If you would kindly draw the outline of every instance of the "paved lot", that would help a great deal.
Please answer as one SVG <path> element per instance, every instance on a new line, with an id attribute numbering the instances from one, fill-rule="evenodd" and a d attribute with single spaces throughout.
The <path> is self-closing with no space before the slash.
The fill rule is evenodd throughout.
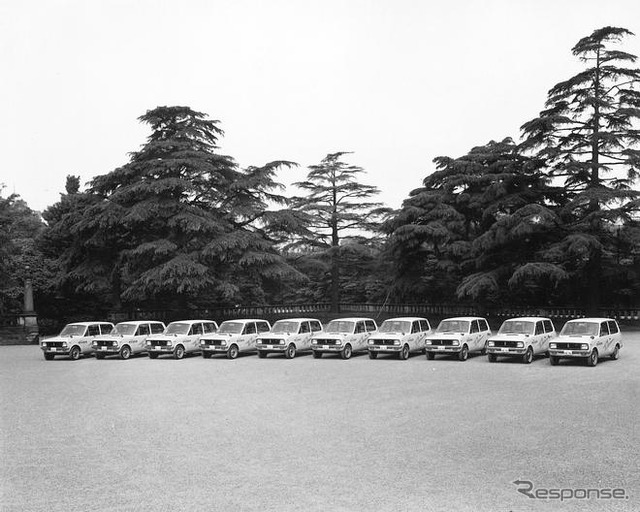
<path id="1" fill-rule="evenodd" d="M 0 347 L 0 511 L 155 511 L 228 510 L 409 511 L 640 510 L 640 333 L 627 334 L 619 361 L 602 361 L 595 369 L 573 363 L 551 368 L 546 358 L 527 366 L 511 362 L 488 363 L 485 357 L 474 357 L 465 362 L 416 356 L 406 361 L 360 356 L 347 361 L 327 356 L 319 361 L 305 355 L 289 361 L 272 355 L 264 361 L 252 356 L 232 360 L 191 357 L 184 360 L 136 358 L 127 361 L 86 359 L 45 361 L 36 346 Z M 534 488 L 623 488 L 626 499 L 600 499 L 536 500 L 519 493 L 515 480 L 531 481 Z"/>

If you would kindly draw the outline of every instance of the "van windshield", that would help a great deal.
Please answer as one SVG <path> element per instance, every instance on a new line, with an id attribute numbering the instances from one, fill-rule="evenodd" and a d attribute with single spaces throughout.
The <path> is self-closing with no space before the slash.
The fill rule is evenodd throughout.
<path id="1" fill-rule="evenodd" d="M 83 325 L 66 325 L 60 333 L 60 336 L 84 336 L 87 327 Z"/>
<path id="2" fill-rule="evenodd" d="M 444 333 L 450 332 L 457 333 L 468 333 L 469 331 L 470 322 L 465 320 L 442 320 L 435 332 Z"/>
<path id="3" fill-rule="evenodd" d="M 223 322 L 219 328 L 218 333 L 229 334 L 238 334 L 242 333 L 243 328 L 244 324 L 237 322 Z"/>
<path id="4" fill-rule="evenodd" d="M 188 334 L 191 324 L 187 323 L 175 322 L 169 324 L 164 334 L 171 335 L 175 334 L 178 335 L 184 335 Z"/>
<path id="5" fill-rule="evenodd" d="M 407 321 L 385 320 L 379 329 L 379 332 L 388 333 L 398 333 L 402 332 L 406 333 L 411 331 L 411 322 Z"/>
<path id="6" fill-rule="evenodd" d="M 273 326 L 271 330 L 272 333 L 297 333 L 299 328 L 299 323 L 291 321 L 277 321 Z"/>
<path id="7" fill-rule="evenodd" d="M 137 326 L 136 324 L 124 323 L 118 323 L 115 327 L 111 334 L 117 334 L 125 336 L 132 335 L 135 333 Z"/>
<path id="8" fill-rule="evenodd" d="M 341 333 L 353 333 L 355 325 L 355 323 L 351 321 L 337 320 L 332 320 L 328 325 L 325 331 L 327 333 L 334 333 L 332 334 Z"/>
<path id="9" fill-rule="evenodd" d="M 561 331 L 561 335 L 572 336 L 593 336 L 597 335 L 599 328 L 599 324 L 595 322 L 567 322 Z"/>
<path id="10" fill-rule="evenodd" d="M 506 320 L 502 325 L 499 330 L 499 334 L 534 334 L 534 330 L 535 326 L 534 322 L 527 321 L 511 320 Z"/>

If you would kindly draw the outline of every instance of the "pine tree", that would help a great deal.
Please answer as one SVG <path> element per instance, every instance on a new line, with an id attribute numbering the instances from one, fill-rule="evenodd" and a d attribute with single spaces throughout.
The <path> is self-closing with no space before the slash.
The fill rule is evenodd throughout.
<path id="1" fill-rule="evenodd" d="M 575 294 L 586 295 L 588 308 L 595 313 L 600 302 L 600 292 L 619 270 L 612 258 L 619 226 L 628 224 L 638 207 L 638 192 L 630 188 L 637 179 L 640 168 L 640 131 L 637 126 L 640 115 L 640 69 L 627 66 L 636 62 L 637 56 L 612 48 L 625 37 L 633 34 L 625 28 L 604 27 L 581 39 L 571 51 L 585 64 L 585 69 L 567 80 L 557 84 L 549 91 L 545 109 L 538 117 L 523 125 L 523 149 L 546 161 L 549 175 L 559 181 L 569 193 L 569 199 L 562 213 L 565 235 L 552 250 L 558 263 L 562 264 L 572 277 Z"/>

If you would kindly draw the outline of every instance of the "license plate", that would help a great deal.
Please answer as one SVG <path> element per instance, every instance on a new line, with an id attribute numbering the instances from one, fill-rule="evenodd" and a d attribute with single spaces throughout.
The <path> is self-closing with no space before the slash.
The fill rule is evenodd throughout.
<path id="1" fill-rule="evenodd" d="M 507 348 L 501 348 L 500 351 L 503 352 L 507 352 L 510 350 Z"/>
<path id="2" fill-rule="evenodd" d="M 270 345 L 269 346 L 268 344 L 267 349 L 274 349 L 274 346 Z"/>
<path id="3" fill-rule="evenodd" d="M 446 347 L 444 346 L 440 346 L 439 345 L 438 350 L 445 351 L 446 349 Z"/>
<path id="4" fill-rule="evenodd" d="M 102 351 L 106 351 L 107 349 L 107 347 L 106 346 L 102 346 L 101 349 Z"/>
<path id="5" fill-rule="evenodd" d="M 51 350 L 53 352 L 57 351 L 57 348 L 53 347 L 49 350 Z"/>
<path id="6" fill-rule="evenodd" d="M 325 349 L 329 349 L 329 346 L 327 345 L 323 345 L 322 348 Z"/>
<path id="7" fill-rule="evenodd" d="M 570 350 L 566 350 L 562 352 L 564 353 L 562 354 L 571 355 L 574 353 Z"/>

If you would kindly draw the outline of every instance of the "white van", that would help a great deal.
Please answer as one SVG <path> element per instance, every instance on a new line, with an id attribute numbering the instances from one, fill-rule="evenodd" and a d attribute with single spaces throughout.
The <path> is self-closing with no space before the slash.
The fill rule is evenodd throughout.
<path id="1" fill-rule="evenodd" d="M 377 332 L 377 326 L 374 320 L 369 318 L 353 317 L 347 318 L 335 319 L 329 322 L 324 331 L 313 336 L 311 342 L 311 346 L 314 358 L 321 358 L 324 353 L 330 353 L 339 354 L 344 359 L 349 359 L 354 352 L 363 352 L 368 350 L 368 346 L 367 342 L 370 336 Z"/>
<path id="2" fill-rule="evenodd" d="M 270 353 L 275 353 L 284 354 L 286 358 L 290 359 L 294 358 L 297 352 L 311 351 L 311 338 L 316 333 L 322 332 L 323 328 L 320 320 L 309 318 L 289 318 L 276 321 L 269 332 L 262 334 L 258 337 L 256 346 L 259 358 L 265 358 Z"/>
<path id="3" fill-rule="evenodd" d="M 551 365 L 557 365 L 561 358 L 581 358 L 585 360 L 588 366 L 596 366 L 600 357 L 608 357 L 613 360 L 617 360 L 622 343 L 622 337 L 619 326 L 616 320 L 609 318 L 583 318 L 568 321 L 564 326 L 558 337 L 549 344 L 550 361 Z"/>
<path id="4" fill-rule="evenodd" d="M 470 352 L 476 352 L 485 353 L 487 340 L 491 334 L 490 328 L 486 319 L 481 317 L 469 317 L 455 317 L 442 320 L 433 334 L 427 337 L 425 346 L 427 359 L 433 360 L 436 354 L 449 355 L 457 355 L 460 361 L 466 361 Z"/>
<path id="5" fill-rule="evenodd" d="M 402 360 L 407 360 L 411 352 L 418 352 L 423 353 L 425 350 L 427 336 L 433 333 L 429 322 L 426 318 L 414 317 L 400 317 L 385 320 L 379 328 L 378 332 L 370 337 L 368 341 L 369 358 L 376 359 L 379 354 L 395 354 Z"/>
<path id="6" fill-rule="evenodd" d="M 554 325 L 549 318 L 537 317 L 519 317 L 504 321 L 497 334 L 489 338 L 487 346 L 488 359 L 491 363 L 496 361 L 498 356 L 519 357 L 526 364 L 530 364 L 535 356 L 548 354 L 549 344 L 557 335 Z"/>
<path id="7" fill-rule="evenodd" d="M 187 353 L 195 353 L 200 351 L 200 345 L 199 341 L 202 336 L 208 333 L 215 332 L 218 326 L 216 322 L 208 320 L 184 320 L 172 322 L 168 325 L 162 334 L 151 335 L 147 340 L 146 345 L 150 359 L 155 359 L 160 355 L 171 355 L 176 359 L 182 359 Z"/>
<path id="8" fill-rule="evenodd" d="M 271 326 L 268 321 L 259 319 L 239 319 L 225 321 L 220 324 L 220 327 L 216 333 L 200 337 L 200 348 L 204 358 L 209 358 L 213 355 L 218 354 L 224 354 L 230 359 L 236 359 L 240 353 L 254 353 L 257 351 L 256 346 L 256 342 L 259 335 L 269 332 Z"/>

